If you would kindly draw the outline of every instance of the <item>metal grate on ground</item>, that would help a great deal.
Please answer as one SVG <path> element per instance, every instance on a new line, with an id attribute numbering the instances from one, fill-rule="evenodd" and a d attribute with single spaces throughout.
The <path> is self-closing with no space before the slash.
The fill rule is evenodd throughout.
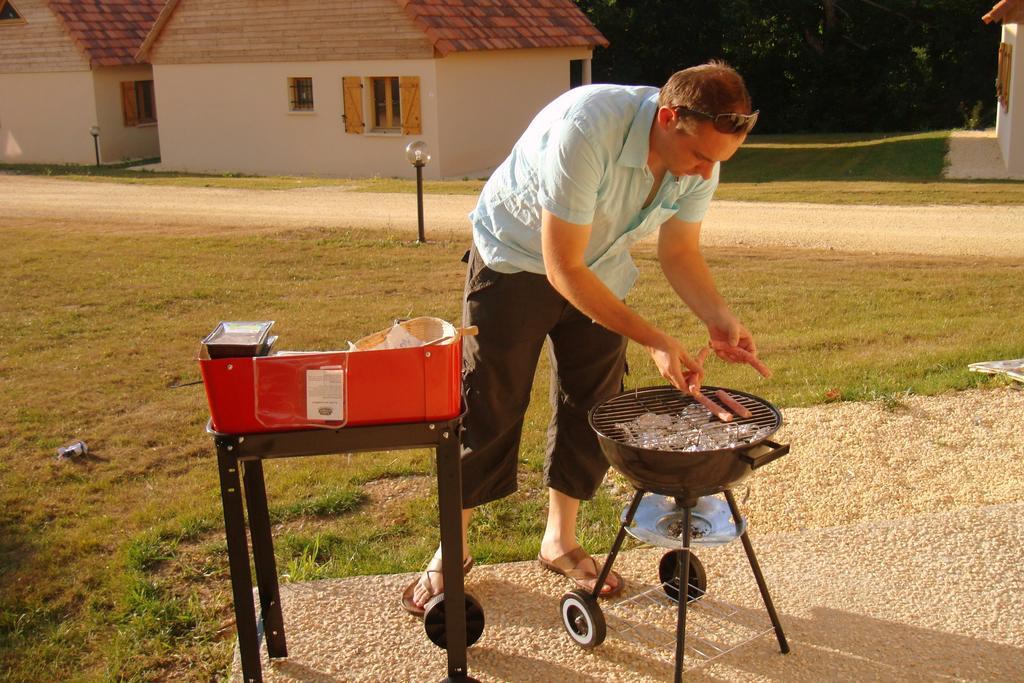
<path id="1" fill-rule="evenodd" d="M 697 600 L 690 603 L 687 612 L 684 670 L 697 669 L 774 631 L 766 614 L 757 609 L 751 609 L 715 598 L 708 593 Z M 637 594 L 607 605 L 604 612 L 609 633 L 649 650 L 650 655 L 670 665 L 673 661 L 676 644 L 677 603 L 665 594 L 665 584 L 657 584 Z"/>

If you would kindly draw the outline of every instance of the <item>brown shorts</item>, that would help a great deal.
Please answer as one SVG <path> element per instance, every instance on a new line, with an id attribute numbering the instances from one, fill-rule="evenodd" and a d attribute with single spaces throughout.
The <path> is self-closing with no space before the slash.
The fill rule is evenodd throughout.
<path id="1" fill-rule="evenodd" d="M 463 507 L 467 509 L 510 495 L 517 489 L 517 464 L 522 428 L 536 368 L 545 339 L 550 339 L 552 420 L 549 426 L 544 471 L 544 484 L 581 501 L 593 497 L 609 466 L 588 423 L 588 412 L 598 402 L 621 391 L 625 368 L 626 338 L 592 321 L 567 302 L 549 283 L 545 276 L 526 272 L 507 274 L 488 269 L 474 247 L 469 253 L 463 312 L 464 324 L 479 326 L 478 336 L 464 338 L 463 366 L 468 408 L 462 436 Z"/>

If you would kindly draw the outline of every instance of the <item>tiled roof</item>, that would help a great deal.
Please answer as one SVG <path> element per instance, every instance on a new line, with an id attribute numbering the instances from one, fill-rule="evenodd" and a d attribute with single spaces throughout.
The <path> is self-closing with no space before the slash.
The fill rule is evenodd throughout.
<path id="1" fill-rule="evenodd" d="M 64 25 L 69 34 L 83 50 L 93 66 L 112 66 L 136 63 L 135 55 L 167 0 L 47 0 L 48 4 Z"/>
<path id="2" fill-rule="evenodd" d="M 985 23 L 991 23 L 994 21 L 999 21 L 1005 23 L 1024 23 L 1024 0 L 1000 0 L 990 11 L 982 17 Z"/>
<path id="3" fill-rule="evenodd" d="M 571 0 L 398 0 L 405 10 L 429 37 L 438 53 L 443 56 L 454 52 L 527 48 L 574 47 L 608 46 L 608 41 Z"/>

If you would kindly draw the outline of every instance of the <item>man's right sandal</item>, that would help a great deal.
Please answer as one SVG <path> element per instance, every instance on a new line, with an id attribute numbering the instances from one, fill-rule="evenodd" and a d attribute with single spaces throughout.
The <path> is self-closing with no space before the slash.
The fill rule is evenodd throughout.
<path id="1" fill-rule="evenodd" d="M 420 576 L 408 585 L 402 594 L 401 601 L 402 607 L 409 613 L 421 619 L 423 618 L 425 612 L 424 607 L 417 606 L 413 599 L 416 586 L 422 583 L 428 594 L 427 602 L 440 593 L 433 593 L 433 588 L 430 579 L 430 574 L 442 574 L 442 569 L 431 569 L 428 567 Z M 468 575 L 473 566 L 474 562 L 472 557 L 465 558 L 463 565 L 464 575 Z"/>

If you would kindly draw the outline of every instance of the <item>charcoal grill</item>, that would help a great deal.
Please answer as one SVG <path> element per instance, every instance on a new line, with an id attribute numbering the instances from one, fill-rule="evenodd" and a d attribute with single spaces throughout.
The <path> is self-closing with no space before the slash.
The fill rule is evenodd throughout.
<path id="1" fill-rule="evenodd" d="M 675 681 L 682 681 L 688 603 L 703 599 L 707 591 L 706 575 L 690 544 L 702 544 L 701 538 L 694 538 L 694 509 L 711 510 L 722 501 L 709 497 L 722 493 L 733 523 L 730 534 L 719 533 L 712 544 L 740 538 L 783 655 L 790 650 L 747 533 L 747 529 L 730 488 L 750 475 L 753 471 L 789 453 L 789 446 L 768 439 L 782 426 L 781 412 L 767 401 L 751 394 L 725 388 L 751 415 L 728 424 L 746 425 L 747 437 L 710 439 L 711 447 L 694 446 L 684 451 L 663 448 L 655 438 L 641 447 L 630 436 L 628 424 L 643 415 L 674 416 L 686 413 L 695 429 L 712 434 L 725 427 L 709 412 L 704 416 L 691 406 L 700 405 L 693 397 L 670 387 L 649 387 L 627 391 L 607 399 L 590 410 L 589 421 L 610 464 L 637 489 L 622 515 L 620 529 L 593 591 L 577 589 L 563 595 L 560 606 L 563 624 L 575 644 L 587 649 L 601 645 L 607 634 L 606 622 L 597 598 L 627 534 L 654 545 L 671 548 L 660 561 L 658 590 L 678 606 L 675 642 Z M 671 519 L 678 519 L 681 536 L 673 538 L 664 531 Z M 712 401 L 719 387 L 705 386 L 700 391 Z M 686 586 L 686 599 L 680 599 L 680 586 Z"/>
<path id="2" fill-rule="evenodd" d="M 746 478 L 754 470 L 784 455 L 789 448 L 767 440 L 782 424 L 781 414 L 773 405 L 753 395 L 733 390 L 726 390 L 752 413 L 752 417 L 735 419 L 732 423 L 721 423 L 707 412 L 704 422 L 709 427 L 724 430 L 736 425 L 749 425 L 756 429 L 756 436 L 739 446 L 730 448 L 715 448 L 683 453 L 677 451 L 633 446 L 628 443 L 621 425 L 645 414 L 674 415 L 698 404 L 694 398 L 671 387 L 652 387 L 625 392 L 606 400 L 591 411 L 589 420 L 610 463 L 637 489 L 678 498 L 682 507 L 693 507 L 698 497 L 717 493 Z M 704 386 L 701 393 L 715 401 L 716 387 Z"/>

